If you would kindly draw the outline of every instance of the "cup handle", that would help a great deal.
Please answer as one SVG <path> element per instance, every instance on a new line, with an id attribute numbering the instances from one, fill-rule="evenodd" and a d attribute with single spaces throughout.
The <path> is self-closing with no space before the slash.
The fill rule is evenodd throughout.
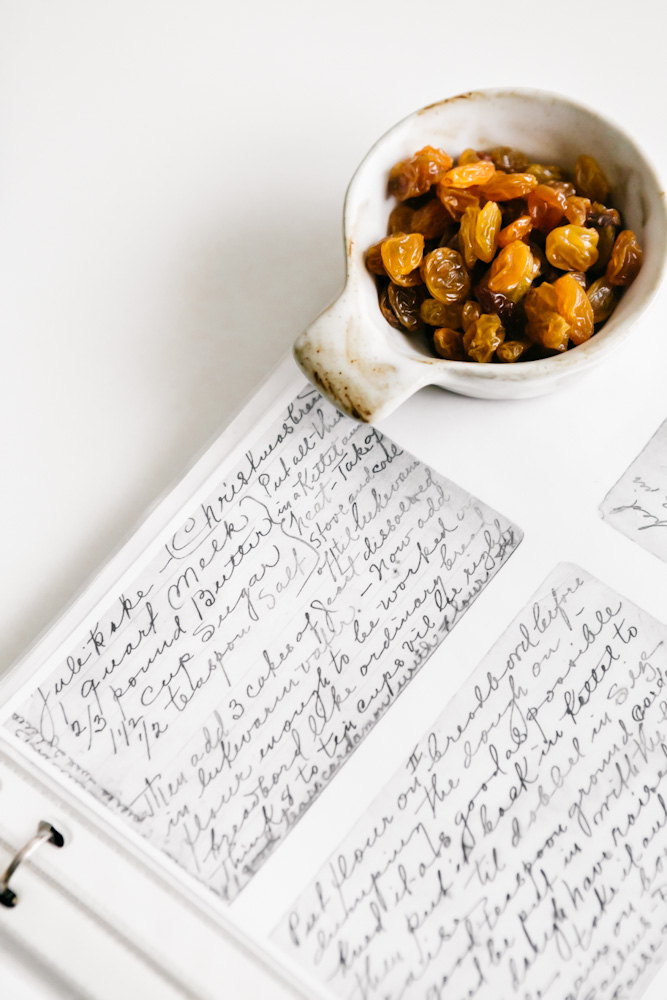
<path id="1" fill-rule="evenodd" d="M 427 358 L 422 361 L 400 353 L 387 342 L 386 335 L 360 315 L 360 310 L 354 309 L 351 297 L 344 291 L 341 296 L 298 337 L 294 346 L 295 359 L 309 380 L 342 412 L 362 422 L 373 423 L 385 417 L 416 391 L 431 382 L 431 367 Z"/>

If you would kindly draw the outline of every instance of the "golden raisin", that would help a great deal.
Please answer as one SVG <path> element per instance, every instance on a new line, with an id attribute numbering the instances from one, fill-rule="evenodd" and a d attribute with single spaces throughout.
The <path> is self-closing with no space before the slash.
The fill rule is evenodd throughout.
<path id="1" fill-rule="evenodd" d="M 553 266 L 547 259 L 544 249 L 537 243 L 529 238 L 528 244 L 539 268 L 539 275 L 541 279 L 550 282 L 555 281 L 562 273 L 562 271 Z"/>
<path id="2" fill-rule="evenodd" d="M 603 322 L 611 315 L 618 301 L 618 291 L 609 282 L 605 275 L 592 283 L 587 292 L 588 298 L 592 307 L 594 323 L 597 324 Z"/>
<path id="3" fill-rule="evenodd" d="M 579 226 L 585 226 L 591 203 L 589 199 L 577 196 L 571 196 L 566 198 L 566 203 L 565 216 L 570 223 Z"/>
<path id="4" fill-rule="evenodd" d="M 440 201 L 434 197 L 421 207 L 413 211 L 410 232 L 422 234 L 425 240 L 435 239 L 443 234 L 451 220 L 449 214 Z"/>
<path id="5" fill-rule="evenodd" d="M 387 287 L 383 287 L 379 294 L 379 303 L 382 314 L 389 324 L 396 329 L 402 330 L 402 326 L 392 309 L 389 300 Z"/>
<path id="6" fill-rule="evenodd" d="M 563 176 L 561 169 L 557 166 L 534 163 L 528 165 L 525 169 L 526 173 L 533 174 L 541 185 L 550 181 L 561 181 Z"/>
<path id="7" fill-rule="evenodd" d="M 599 237 L 595 229 L 582 227 L 570 224 L 553 229 L 547 236 L 545 249 L 547 258 L 554 266 L 564 270 L 585 271 L 597 261 L 598 255 L 597 245 Z"/>
<path id="8" fill-rule="evenodd" d="M 519 239 L 523 240 L 532 231 L 532 221 L 530 215 L 521 215 L 513 221 L 500 230 L 497 242 L 500 247 L 504 247 L 515 240 Z"/>
<path id="9" fill-rule="evenodd" d="M 527 201 L 528 211 L 534 227 L 547 234 L 560 223 L 567 207 L 567 200 L 561 192 L 547 185 L 540 184 L 529 193 Z"/>
<path id="10" fill-rule="evenodd" d="M 618 210 L 607 204 L 608 182 L 600 166 L 591 156 L 578 157 L 572 183 L 567 172 L 557 165 L 531 162 L 520 150 L 501 146 L 489 151 L 466 148 L 454 163 L 446 152 L 428 145 L 393 168 L 388 185 L 399 201 L 389 216 L 387 237 L 370 247 L 365 258 L 367 269 L 375 276 L 381 313 L 394 328 L 415 334 L 427 323 L 433 337 L 432 351 L 445 359 L 511 363 L 549 356 L 585 342 L 611 314 L 624 287 L 633 281 L 641 266 L 642 253 L 634 233 L 627 229 L 616 237 L 622 221 Z M 476 282 L 472 298 L 468 299 L 473 275 Z M 489 265 L 484 274 L 480 263 Z"/>
<path id="11" fill-rule="evenodd" d="M 536 288 L 531 288 L 525 298 L 525 312 L 527 321 L 526 332 L 529 338 L 534 342 L 550 350 L 561 352 L 566 350 L 568 346 L 570 328 L 566 320 L 559 314 L 557 295 L 553 285 L 544 282 Z"/>
<path id="12" fill-rule="evenodd" d="M 420 315 L 423 321 L 431 326 L 440 327 L 445 327 L 455 329 L 461 327 L 463 311 L 465 307 L 461 302 L 448 304 L 432 298 L 427 298 L 421 303 L 420 310 Z"/>
<path id="13" fill-rule="evenodd" d="M 608 207 L 598 202 L 593 202 L 590 206 L 587 215 L 587 224 L 600 228 L 609 227 L 618 227 L 621 223 L 620 214 L 616 209 Z"/>
<path id="14" fill-rule="evenodd" d="M 534 341 L 549 350 L 560 352 L 566 351 L 568 346 L 570 329 L 566 321 L 557 313 L 553 312 L 543 314 L 538 323 L 529 326 L 527 330 Z"/>
<path id="15" fill-rule="evenodd" d="M 439 247 L 429 253 L 423 260 L 421 266 L 421 274 L 429 292 L 433 298 L 445 303 L 453 303 L 462 301 L 466 298 L 470 288 L 470 277 L 461 256 L 458 252 L 447 247 Z"/>
<path id="16" fill-rule="evenodd" d="M 498 346 L 503 342 L 505 334 L 499 317 L 494 314 L 482 314 L 476 321 L 469 326 L 463 336 L 463 345 L 469 357 L 478 362 L 483 363 L 490 362 Z"/>
<path id="17" fill-rule="evenodd" d="M 466 148 L 459 156 L 456 161 L 456 165 L 459 166 L 465 165 L 471 163 L 479 162 L 482 158 L 478 155 L 477 151 L 471 148 Z"/>
<path id="18" fill-rule="evenodd" d="M 450 231 L 444 235 L 439 245 L 448 247 L 459 252 L 461 251 L 460 227 L 451 232 Z"/>
<path id="19" fill-rule="evenodd" d="M 479 206 L 479 197 L 471 191 L 463 189 L 459 189 L 439 183 L 436 190 L 439 199 L 454 221 L 459 221 L 467 208 Z"/>
<path id="20" fill-rule="evenodd" d="M 546 181 L 547 186 L 551 187 L 555 190 L 563 194 L 566 198 L 576 196 L 578 193 L 576 187 L 572 183 L 565 181 Z"/>
<path id="21" fill-rule="evenodd" d="M 381 245 L 385 241 L 381 240 L 368 249 L 365 260 L 367 268 L 371 273 L 384 276 L 386 272 L 381 253 Z"/>
<path id="22" fill-rule="evenodd" d="M 492 178 L 495 172 L 495 168 L 492 162 L 480 160 L 480 161 L 469 163 L 449 169 L 444 175 L 442 185 L 465 189 L 475 185 L 484 185 Z"/>
<path id="23" fill-rule="evenodd" d="M 420 269 L 417 268 L 406 275 L 395 275 L 392 279 L 394 283 L 403 287 L 411 287 L 421 285 L 423 282 Z"/>
<path id="24" fill-rule="evenodd" d="M 390 195 L 394 195 L 399 201 L 425 194 L 443 175 L 451 166 L 453 161 L 449 155 L 442 150 L 426 146 L 408 159 L 400 162 L 392 168 L 389 175 L 388 190 Z"/>
<path id="25" fill-rule="evenodd" d="M 487 285 L 488 275 L 477 285 L 474 291 L 483 313 L 494 313 L 499 316 L 503 325 L 515 327 L 517 319 L 517 309 L 518 301 L 514 302 L 508 295 L 501 292 L 492 292 Z"/>
<path id="26" fill-rule="evenodd" d="M 500 203 L 503 220 L 503 225 L 506 226 L 513 222 L 521 216 L 527 214 L 526 203 L 525 198 L 516 198 Z"/>
<path id="27" fill-rule="evenodd" d="M 596 277 L 604 273 L 609 263 L 615 242 L 617 233 L 615 225 L 598 227 L 594 227 L 598 233 L 598 259 L 593 269 Z"/>
<path id="28" fill-rule="evenodd" d="M 483 209 L 475 208 L 467 208 L 461 220 L 460 234 L 461 238 L 461 247 L 467 266 L 470 270 L 478 259 L 488 263 L 492 260 L 496 250 L 498 233 L 500 229 L 502 219 L 500 210 L 495 202 L 489 201 Z"/>
<path id="29" fill-rule="evenodd" d="M 502 217 L 498 205 L 493 201 L 488 201 L 477 216 L 472 236 L 472 245 L 476 258 L 486 263 L 491 261 L 497 249 L 497 239 L 502 223 Z"/>
<path id="30" fill-rule="evenodd" d="M 412 232 L 412 218 L 415 211 L 410 207 L 403 204 L 399 204 L 394 208 L 390 214 L 388 222 L 388 234 L 391 235 L 398 233 L 407 233 Z"/>
<path id="31" fill-rule="evenodd" d="M 531 340 L 527 339 L 519 339 L 515 340 L 506 340 L 496 348 L 496 355 L 499 361 L 506 363 L 512 363 L 518 361 L 533 345 Z"/>
<path id="32" fill-rule="evenodd" d="M 586 291 L 587 285 L 587 280 L 586 276 L 583 272 L 575 271 L 571 271 L 567 273 L 579 283 L 582 288 Z"/>
<path id="33" fill-rule="evenodd" d="M 623 230 L 616 239 L 606 271 L 606 275 L 610 284 L 616 286 L 628 286 L 634 281 L 641 268 L 643 255 L 635 234 L 632 230 Z"/>
<path id="34" fill-rule="evenodd" d="M 391 280 L 399 284 L 404 284 L 400 279 L 408 275 L 420 266 L 423 254 L 424 244 L 424 237 L 416 232 L 411 234 L 397 233 L 383 240 L 381 247 L 381 255 L 385 269 Z"/>
<path id="35" fill-rule="evenodd" d="M 464 331 L 464 332 L 481 316 L 482 312 L 481 306 L 473 300 L 468 300 L 463 305 L 462 310 L 461 325 Z"/>
<path id="36" fill-rule="evenodd" d="M 551 312 L 558 312 L 558 307 L 557 296 L 553 284 L 544 281 L 542 284 L 530 290 L 525 299 L 524 306 L 527 320 L 530 323 L 539 317 L 540 314 L 546 311 Z"/>
<path id="37" fill-rule="evenodd" d="M 436 246 L 448 246 L 459 251 L 459 226 L 450 219 L 449 220 L 448 225 L 439 240 Z"/>
<path id="38" fill-rule="evenodd" d="M 576 345 L 583 343 L 591 337 L 594 331 L 594 322 L 593 309 L 584 289 L 576 278 L 571 274 L 565 274 L 556 281 L 553 286 L 556 293 L 557 311 L 570 326 L 569 338 Z"/>
<path id="39" fill-rule="evenodd" d="M 466 209 L 461 219 L 460 228 L 460 251 L 464 257 L 465 263 L 468 269 L 472 269 L 477 259 L 473 246 L 473 236 L 476 223 L 480 213 L 479 207 L 471 207 Z"/>
<path id="40" fill-rule="evenodd" d="M 574 179 L 577 189 L 592 201 L 604 203 L 608 196 L 610 188 L 608 180 L 602 169 L 594 158 L 588 155 L 580 155 L 575 162 L 574 173 Z"/>
<path id="41" fill-rule="evenodd" d="M 490 150 L 489 154 L 497 170 L 502 170 L 510 173 L 527 171 L 529 161 L 527 157 L 520 151 L 514 148 L 505 146 L 497 146 Z"/>
<path id="42" fill-rule="evenodd" d="M 492 262 L 488 278 L 488 287 L 490 291 L 503 293 L 515 302 L 519 300 L 526 292 L 537 273 L 539 268 L 529 247 L 522 240 L 517 240 L 500 250 L 497 257 Z"/>
<path id="43" fill-rule="evenodd" d="M 485 198 L 495 201 L 504 201 L 524 197 L 539 184 L 535 175 L 527 173 L 513 173 L 505 174 L 498 171 L 488 182 L 483 184 L 481 192 Z"/>
<path id="44" fill-rule="evenodd" d="M 403 327 L 411 333 L 415 333 L 424 325 L 420 315 L 420 307 L 423 297 L 423 287 L 402 287 L 390 282 L 387 291 L 388 301 L 395 315 Z"/>
<path id="45" fill-rule="evenodd" d="M 446 360 L 457 361 L 466 361 L 466 356 L 463 345 L 463 334 L 459 331 L 448 328 L 439 328 L 434 331 L 433 337 L 434 347 L 438 355 Z"/>

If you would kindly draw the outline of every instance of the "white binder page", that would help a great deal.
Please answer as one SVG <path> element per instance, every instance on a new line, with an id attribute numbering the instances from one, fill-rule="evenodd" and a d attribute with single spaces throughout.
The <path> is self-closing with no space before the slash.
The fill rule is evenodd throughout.
<path id="1" fill-rule="evenodd" d="M 604 520 L 618 531 L 662 560 L 667 563 L 667 419 L 661 425 L 650 440 L 611 489 L 599 508 Z"/>
<path id="2" fill-rule="evenodd" d="M 667 805 L 667 627 L 576 566 L 559 565 L 533 596 L 422 739 L 407 752 L 403 765 L 285 915 L 273 938 L 336 995 L 354 1000 L 450 997 L 501 1000 L 513 997 L 637 999 L 664 959 L 667 928 Z"/>
<path id="3" fill-rule="evenodd" d="M 522 533 L 511 521 L 407 453 L 377 430 L 345 418 L 297 375 L 267 415 L 266 400 L 275 398 L 276 379 L 257 394 L 244 419 L 251 428 L 140 553 L 126 560 L 121 578 L 84 611 L 55 647 L 35 655 L 20 675 L 29 680 L 6 707 L 5 733 L 28 754 L 117 821 L 119 829 L 145 841 L 223 899 L 234 899 L 515 550 Z M 259 412 L 264 426 L 249 423 Z"/>

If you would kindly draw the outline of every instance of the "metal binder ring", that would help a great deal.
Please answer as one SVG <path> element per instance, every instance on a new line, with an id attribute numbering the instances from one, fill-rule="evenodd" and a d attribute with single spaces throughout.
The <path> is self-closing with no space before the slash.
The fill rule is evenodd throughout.
<path id="1" fill-rule="evenodd" d="M 57 847 L 63 847 L 65 838 L 52 825 L 45 821 L 40 821 L 36 835 L 15 855 L 4 873 L 0 878 L 0 904 L 9 907 L 15 907 L 19 897 L 9 888 L 9 882 L 19 865 L 43 843 L 48 842 Z"/>

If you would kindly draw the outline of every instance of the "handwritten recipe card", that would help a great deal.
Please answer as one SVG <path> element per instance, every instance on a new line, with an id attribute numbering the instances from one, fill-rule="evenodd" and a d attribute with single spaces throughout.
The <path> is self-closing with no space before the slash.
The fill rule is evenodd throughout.
<path id="1" fill-rule="evenodd" d="M 278 944 L 339 996 L 354 1000 L 426 998 L 497 1000 L 518 996 L 523 1000 L 634 1000 L 664 957 L 667 911 L 667 628 L 575 566 L 559 566 L 495 645 L 431 729 L 406 755 L 405 763 L 285 916 L 274 936 Z"/>
<path id="2" fill-rule="evenodd" d="M 208 496 L 184 512 L 179 528 L 163 538 L 149 560 L 137 561 L 133 584 L 109 595 L 72 636 L 67 654 L 43 670 L 29 697 L 5 724 L 16 739 L 121 817 L 152 844 L 227 901 L 235 897 L 511 555 L 522 535 L 515 525 L 402 450 L 375 429 L 349 421 L 308 385 L 296 396 L 265 435 L 251 444 L 236 466 L 225 470 Z"/>
<path id="3" fill-rule="evenodd" d="M 666 420 L 608 494 L 600 508 L 604 520 L 623 534 L 667 563 L 667 422 Z"/>

